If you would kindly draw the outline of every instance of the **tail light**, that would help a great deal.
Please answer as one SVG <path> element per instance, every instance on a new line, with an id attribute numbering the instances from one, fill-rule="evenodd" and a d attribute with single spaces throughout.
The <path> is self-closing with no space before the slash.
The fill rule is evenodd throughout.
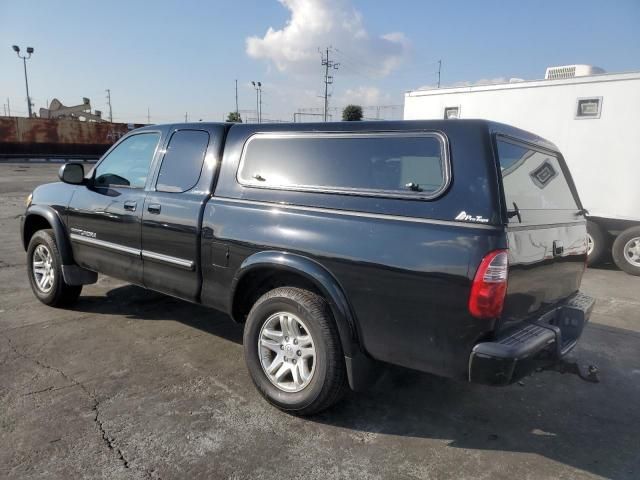
<path id="1" fill-rule="evenodd" d="M 474 317 L 484 319 L 500 317 L 502 311 L 507 288 L 508 266 L 508 256 L 506 250 L 496 250 L 486 255 L 482 260 L 476 272 L 473 282 L 469 299 L 468 307 L 470 312 Z"/>

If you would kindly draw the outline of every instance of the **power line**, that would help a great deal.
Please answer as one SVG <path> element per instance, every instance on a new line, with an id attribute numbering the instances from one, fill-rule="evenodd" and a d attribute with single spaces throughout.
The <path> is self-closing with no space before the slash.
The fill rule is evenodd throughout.
<path id="1" fill-rule="evenodd" d="M 334 47 L 333 51 L 341 55 L 350 62 L 354 64 L 359 64 L 365 71 L 362 75 L 370 77 L 380 77 L 380 69 L 379 65 L 375 65 L 370 63 L 366 61 L 361 58 L 357 58 L 339 49 Z M 350 67 L 355 71 L 354 66 Z"/>
<path id="2" fill-rule="evenodd" d="M 329 76 L 329 69 L 337 70 L 340 64 L 330 60 L 329 55 L 330 47 L 327 47 L 323 55 L 321 51 L 321 64 L 325 67 L 324 82 L 324 122 L 327 122 L 328 99 L 329 95 L 328 90 L 329 85 L 333 84 L 333 76 Z"/>

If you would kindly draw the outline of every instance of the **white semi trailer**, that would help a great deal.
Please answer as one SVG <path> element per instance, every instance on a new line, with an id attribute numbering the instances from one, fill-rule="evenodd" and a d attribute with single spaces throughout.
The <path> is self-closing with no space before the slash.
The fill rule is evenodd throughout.
<path id="1" fill-rule="evenodd" d="M 534 133 L 555 143 L 566 159 L 583 203 L 589 214 L 588 230 L 589 238 L 589 265 L 600 262 L 610 248 L 615 264 L 628 273 L 640 276 L 640 72 L 609 74 L 598 68 L 585 65 L 572 65 L 548 68 L 544 80 L 524 81 L 515 78 L 507 83 L 409 91 L 405 95 L 404 119 L 481 118 L 509 124 Z"/>

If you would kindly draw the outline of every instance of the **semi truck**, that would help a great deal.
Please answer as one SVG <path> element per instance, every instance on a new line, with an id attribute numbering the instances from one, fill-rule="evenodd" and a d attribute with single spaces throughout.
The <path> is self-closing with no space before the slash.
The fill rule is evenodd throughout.
<path id="1" fill-rule="evenodd" d="M 588 214 L 589 265 L 594 265 L 608 258 L 608 251 L 619 268 L 632 275 L 640 275 L 640 186 L 636 172 L 640 159 L 640 71 L 621 73 L 606 73 L 603 69 L 587 65 L 568 65 L 546 68 L 545 79 L 528 81 L 513 79 L 500 83 L 476 84 L 446 88 L 426 88 L 405 93 L 404 119 L 446 119 L 477 118 L 506 123 L 534 133 L 551 141 L 562 151 Z"/>

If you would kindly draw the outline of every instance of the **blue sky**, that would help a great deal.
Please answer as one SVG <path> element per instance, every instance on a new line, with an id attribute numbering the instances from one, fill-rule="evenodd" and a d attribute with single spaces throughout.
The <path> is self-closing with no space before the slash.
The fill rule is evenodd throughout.
<path id="1" fill-rule="evenodd" d="M 148 107 L 153 122 L 182 121 L 187 111 L 191 120 L 219 120 L 234 107 L 234 79 L 238 79 L 241 111 L 255 109 L 255 95 L 249 81 L 263 81 L 263 118 L 290 120 L 298 108 L 320 107 L 323 82 L 318 48 L 333 45 L 332 57 L 342 65 L 333 74 L 332 105 L 338 107 L 350 102 L 366 105 L 402 105 L 404 91 L 436 83 L 437 59 L 443 59 L 442 85 L 485 79 L 542 78 L 548 65 L 584 63 L 600 66 L 611 72 L 640 70 L 640 0 L 598 1 L 426 1 L 316 0 L 159 1 L 152 2 L 112 0 L 108 2 L 4 0 L 0 3 L 0 100 L 4 105 L 9 97 L 13 114 L 25 115 L 26 107 L 22 66 L 10 45 L 33 46 L 36 52 L 28 64 L 31 94 L 37 109 L 56 96 L 65 104 L 76 104 L 88 96 L 94 108 L 107 111 L 104 89 L 111 89 L 115 121 L 146 121 Z M 401 115 L 401 109 L 388 110 L 387 115 Z"/>

